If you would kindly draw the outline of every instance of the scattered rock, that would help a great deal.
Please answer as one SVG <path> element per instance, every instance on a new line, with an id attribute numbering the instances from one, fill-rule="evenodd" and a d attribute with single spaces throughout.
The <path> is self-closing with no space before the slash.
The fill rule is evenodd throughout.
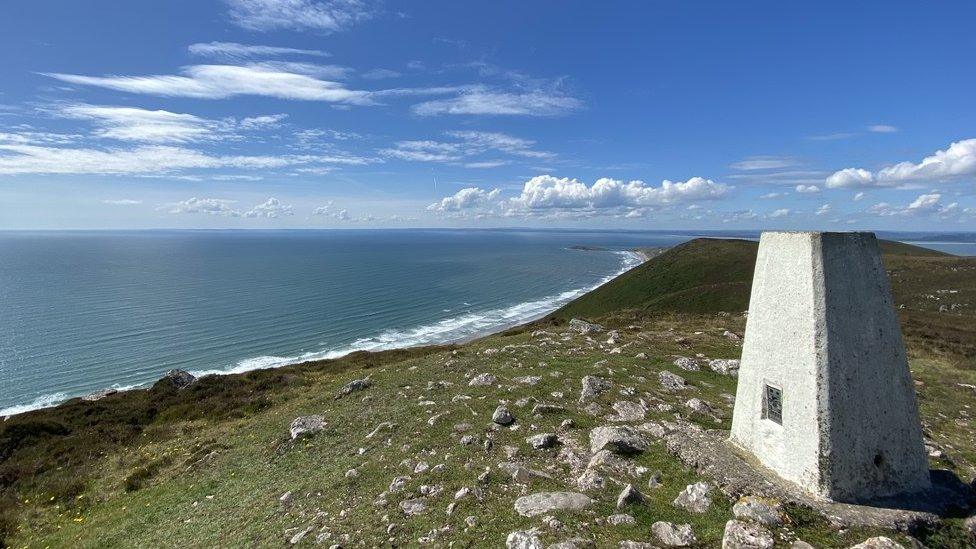
<path id="1" fill-rule="evenodd" d="M 600 394 L 612 388 L 612 383 L 609 381 L 596 376 L 587 375 L 581 380 L 582 388 L 579 401 L 582 402 L 595 397 Z"/>
<path id="2" fill-rule="evenodd" d="M 713 359 L 708 361 L 708 365 L 711 370 L 720 374 L 736 377 L 740 366 L 740 360 L 734 359 Z"/>
<path id="3" fill-rule="evenodd" d="M 636 524 L 636 519 L 632 515 L 626 514 L 615 514 L 607 517 L 606 521 L 607 523 L 615 526 L 627 524 Z"/>
<path id="4" fill-rule="evenodd" d="M 693 531 L 689 524 L 677 525 L 669 522 L 659 521 L 652 524 L 651 528 L 652 532 L 662 545 L 669 547 L 687 547 L 696 543 L 697 541 Z"/>
<path id="5" fill-rule="evenodd" d="M 790 549 L 816 549 L 815 547 L 808 543 L 802 540 L 796 540 L 791 544 Z"/>
<path id="6" fill-rule="evenodd" d="M 365 377 L 367 378 L 352 380 L 341 388 L 338 396 L 345 396 L 355 392 L 364 390 L 372 385 L 369 377 Z"/>
<path id="7" fill-rule="evenodd" d="M 371 432 L 366 435 L 365 439 L 370 439 L 377 435 L 380 431 L 385 430 L 392 430 L 396 428 L 396 424 L 389 422 L 382 422 L 375 427 Z"/>
<path id="8" fill-rule="evenodd" d="M 703 481 L 687 486 L 676 498 L 673 502 L 674 505 L 695 513 L 704 513 L 711 504 L 711 500 L 708 495 L 711 490 L 711 486 Z"/>
<path id="9" fill-rule="evenodd" d="M 560 414 L 566 412 L 566 408 L 562 406 L 551 404 L 541 403 L 535 405 L 532 410 L 532 415 Z"/>
<path id="10" fill-rule="evenodd" d="M 534 448 L 537 449 L 546 449 L 554 447 L 558 444 L 558 438 L 556 434 L 552 433 L 543 433 L 535 435 L 526 438 L 526 442 Z"/>
<path id="11" fill-rule="evenodd" d="M 701 368 L 697 360 L 693 358 L 681 356 L 674 360 L 673 364 L 678 367 L 684 370 L 689 371 L 699 371 Z"/>
<path id="12" fill-rule="evenodd" d="M 292 491 L 287 491 L 279 497 L 279 501 L 282 505 L 286 506 L 290 505 L 293 500 L 293 495 Z"/>
<path id="13" fill-rule="evenodd" d="M 648 488 L 653 489 L 658 488 L 662 486 L 662 472 L 658 471 L 653 472 L 648 479 L 647 484 Z"/>
<path id="14" fill-rule="evenodd" d="M 732 509 L 734 515 L 737 519 L 755 522 L 767 527 L 775 527 L 780 526 L 783 522 L 783 513 L 781 504 L 775 500 L 771 500 L 754 496 L 745 496 L 735 503 Z"/>
<path id="15" fill-rule="evenodd" d="M 644 420 L 648 409 L 642 404 L 630 401 L 617 401 L 612 406 L 616 414 L 607 417 L 608 421 L 623 422 L 635 422 Z"/>
<path id="16" fill-rule="evenodd" d="M 424 513 L 426 510 L 426 502 L 422 499 L 418 498 L 414 499 L 406 500 L 400 503 L 400 507 L 406 516 L 412 516 Z"/>
<path id="17" fill-rule="evenodd" d="M 461 437 L 460 442 L 463 445 L 473 445 L 477 443 L 477 438 L 472 435 L 465 435 Z"/>
<path id="18" fill-rule="evenodd" d="M 745 522 L 737 520 L 729 520 L 726 524 L 722 541 L 722 549 L 771 549 L 774 545 L 774 539 L 770 533 L 762 526 L 758 524 Z"/>
<path id="19" fill-rule="evenodd" d="M 520 376 L 522 377 L 517 377 L 512 380 L 516 382 L 525 385 L 533 386 L 539 383 L 543 379 L 539 376 Z"/>
<path id="20" fill-rule="evenodd" d="M 603 414 L 603 407 L 596 402 L 592 402 L 582 409 L 587 414 L 594 417 L 599 416 Z"/>
<path id="21" fill-rule="evenodd" d="M 590 506 L 594 501 L 582 493 L 568 492 L 540 492 L 517 498 L 514 506 L 519 515 L 529 517 L 550 513 L 554 511 L 580 511 Z"/>
<path id="22" fill-rule="evenodd" d="M 518 531 L 510 533 L 507 537 L 506 542 L 506 549 L 543 549 L 544 546 L 538 536 L 538 532 L 534 529 L 526 531 Z"/>
<path id="23" fill-rule="evenodd" d="M 723 336 L 732 341 L 736 342 L 741 341 L 742 337 L 728 330 L 723 331 Z"/>
<path id="24" fill-rule="evenodd" d="M 964 527 L 971 537 L 976 538 L 976 515 L 967 518 L 964 522 Z"/>
<path id="25" fill-rule="evenodd" d="M 692 398 L 685 402 L 685 406 L 697 413 L 705 415 L 714 415 L 714 410 L 711 405 L 704 401 L 698 398 Z"/>
<path id="26" fill-rule="evenodd" d="M 645 499 L 642 493 L 635 488 L 632 484 L 627 484 L 620 494 L 618 496 L 616 504 L 617 509 L 621 509 L 628 505 L 638 505 L 644 503 Z"/>
<path id="27" fill-rule="evenodd" d="M 628 426 L 600 426 L 589 431 L 591 452 L 595 453 L 601 450 L 606 449 L 619 454 L 631 454 L 640 453 L 647 449 L 649 443 L 635 428 Z"/>
<path id="28" fill-rule="evenodd" d="M 849 549 L 905 549 L 904 546 L 884 536 L 880 536 L 876 537 L 870 538 L 859 544 L 853 546 Z"/>
<path id="29" fill-rule="evenodd" d="M 295 534 L 289 539 L 289 544 L 294 545 L 300 543 L 305 536 L 313 530 L 313 526 L 309 526 L 304 529 L 300 531 Z"/>
<path id="30" fill-rule="evenodd" d="M 582 335 L 585 335 L 591 332 L 600 332 L 604 331 L 604 327 L 598 324 L 588 322 L 574 318 L 569 321 L 570 328 L 574 329 Z"/>
<path id="31" fill-rule="evenodd" d="M 294 440 L 304 436 L 310 436 L 325 429 L 325 421 L 323 416 L 319 415 L 311 415 L 309 416 L 301 416 L 292 421 L 290 425 L 290 431 L 291 439 Z"/>
<path id="32" fill-rule="evenodd" d="M 659 380 L 661 384 L 665 389 L 674 391 L 686 389 L 688 385 L 686 380 L 680 376 L 669 371 L 661 371 L 659 374 Z"/>
<path id="33" fill-rule="evenodd" d="M 492 416 L 492 421 L 498 425 L 507 426 L 515 422 L 515 417 L 505 406 L 499 405 L 494 412 Z"/>
<path id="34" fill-rule="evenodd" d="M 82 397 L 82 400 L 89 401 L 96 401 L 111 395 L 118 393 L 118 390 L 113 388 L 106 388 L 88 394 Z"/>
<path id="35" fill-rule="evenodd" d="M 497 381 L 496 376 L 490 373 L 483 373 L 476 376 L 469 381 L 469 386 L 490 386 L 494 385 Z"/>
<path id="36" fill-rule="evenodd" d="M 178 390 L 182 389 L 190 385 L 196 380 L 195 376 L 181 369 L 173 369 L 165 373 L 164 376 L 153 385 L 153 389 L 159 389 L 168 388 Z"/>
<path id="37" fill-rule="evenodd" d="M 411 478 L 407 476 L 399 476 L 394 478 L 388 488 L 388 492 L 397 492 L 401 491 L 405 488 L 406 484 Z"/>
<path id="38" fill-rule="evenodd" d="M 504 472 L 517 483 L 526 484 L 535 478 L 539 478 L 552 479 L 551 475 L 544 472 L 528 468 L 517 463 L 503 462 L 496 466 Z"/>

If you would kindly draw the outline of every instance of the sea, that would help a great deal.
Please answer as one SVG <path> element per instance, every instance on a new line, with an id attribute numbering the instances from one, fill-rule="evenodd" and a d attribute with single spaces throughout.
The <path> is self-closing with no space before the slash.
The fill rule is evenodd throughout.
<path id="1" fill-rule="evenodd" d="M 148 386 L 170 369 L 184 369 L 196 375 L 235 373 L 311 360 L 338 357 L 356 350 L 376 350 L 465 340 L 538 318 L 641 262 L 634 248 L 672 246 L 694 237 L 693 233 L 620 231 L 472 230 L 413 230 L 177 231 L 0 231 L 0 417 L 48 406 L 109 387 L 124 390 Z M 976 244 L 945 243 L 953 253 L 976 253 Z"/>

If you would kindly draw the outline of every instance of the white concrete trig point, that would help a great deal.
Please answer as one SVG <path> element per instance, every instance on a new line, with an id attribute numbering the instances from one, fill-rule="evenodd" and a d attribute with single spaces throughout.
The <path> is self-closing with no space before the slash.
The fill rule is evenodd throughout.
<path id="1" fill-rule="evenodd" d="M 731 442 L 753 454 L 765 466 L 819 498 L 845 502 L 867 502 L 930 489 L 930 479 L 912 381 L 891 296 L 891 290 L 874 233 L 764 232 L 761 236 L 752 289 L 732 424 Z"/>

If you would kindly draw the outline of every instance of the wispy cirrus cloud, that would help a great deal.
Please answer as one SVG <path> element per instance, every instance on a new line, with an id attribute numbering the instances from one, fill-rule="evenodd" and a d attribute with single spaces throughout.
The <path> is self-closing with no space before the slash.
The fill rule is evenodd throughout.
<path id="1" fill-rule="evenodd" d="M 142 200 L 130 199 L 104 199 L 101 201 L 103 204 L 110 205 L 120 206 L 137 205 L 144 203 Z"/>
<path id="2" fill-rule="evenodd" d="M 412 107 L 413 112 L 421 116 L 457 115 L 537 116 L 542 117 L 557 116 L 577 110 L 583 107 L 582 101 L 556 89 L 542 89 L 507 91 L 480 86 L 473 86 L 452 98 L 433 100 L 420 103 Z"/>
<path id="3" fill-rule="evenodd" d="M 502 154 L 529 159 L 551 159 L 555 157 L 554 153 L 535 150 L 535 141 L 521 138 L 499 132 L 465 131 L 445 131 L 446 135 L 455 139 L 454 141 L 418 140 L 410 140 L 397 142 L 394 147 L 381 150 L 384 156 L 408 161 L 454 163 L 487 153 Z M 508 161 L 494 159 L 485 159 L 479 162 L 468 161 L 466 166 L 476 168 L 488 168 L 502 165 Z"/>
<path id="4" fill-rule="evenodd" d="M 260 31 L 269 31 L 278 29 L 299 30 L 310 30 L 327 33 L 343 30 L 359 22 L 369 18 L 376 12 L 368 3 L 358 0 L 224 0 L 229 8 L 229 15 L 232 22 L 245 29 Z"/>
<path id="5" fill-rule="evenodd" d="M 734 163 L 730 165 L 731 169 L 746 171 L 762 170 L 781 169 L 797 165 L 797 160 L 791 157 L 769 156 L 753 156 Z"/>
<path id="6" fill-rule="evenodd" d="M 316 50 L 260 45 L 252 45 L 230 42 L 213 41 L 206 43 L 195 43 L 188 46 L 188 52 L 194 55 L 211 58 L 239 60 L 261 57 L 271 57 L 291 55 L 300 55 L 318 57 L 331 57 L 329 53 L 320 50 Z"/>

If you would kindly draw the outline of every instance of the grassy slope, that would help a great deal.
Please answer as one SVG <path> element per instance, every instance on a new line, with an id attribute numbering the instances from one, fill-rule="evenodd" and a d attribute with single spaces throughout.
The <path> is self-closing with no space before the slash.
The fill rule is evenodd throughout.
<path id="1" fill-rule="evenodd" d="M 584 413 L 576 401 L 582 376 L 596 374 L 614 381 L 615 389 L 597 399 L 605 408 L 618 399 L 673 405 L 672 413 L 652 407 L 648 419 L 672 419 L 675 413 L 709 427 L 728 428 L 735 380 L 709 371 L 680 373 L 696 387 L 684 396 L 664 393 L 656 382 L 658 370 L 673 370 L 672 356 L 738 357 L 739 347 L 720 335 L 727 329 L 741 333 L 745 321 L 740 315 L 716 316 L 715 311 L 746 309 L 755 243 L 705 240 L 683 245 L 635 269 L 556 314 L 595 317 L 621 329 L 622 354 L 609 354 L 610 345 L 566 333 L 556 318 L 547 321 L 549 335 L 517 330 L 460 346 L 352 356 L 346 358 L 204 381 L 185 391 L 136 392 L 19 416 L 0 425 L 0 510 L 12 524 L 9 540 L 13 546 L 204 546 L 281 545 L 296 532 L 312 527 L 303 544 L 326 532 L 346 546 L 413 545 L 433 529 L 448 527 L 437 543 L 464 546 L 501 546 L 508 531 L 542 525 L 539 519 L 520 518 L 512 510 L 513 500 L 527 490 L 572 489 L 568 467 L 552 451 L 532 451 L 523 440 L 528 434 L 555 430 L 563 419 L 572 418 L 578 425 L 564 436 L 586 443 L 586 429 L 605 422 Z M 886 259 L 901 312 L 927 431 L 952 459 L 933 462 L 971 479 L 976 468 L 976 434 L 968 409 L 975 393 L 957 384 L 976 384 L 973 352 L 976 293 L 976 261 L 920 252 L 910 247 L 886 245 Z M 669 505 L 679 490 L 697 478 L 656 445 L 636 462 L 663 473 L 664 487 L 647 492 L 651 504 L 633 510 L 637 525 L 612 527 L 598 523 L 613 511 L 617 486 L 590 493 L 598 502 L 595 511 L 565 518 L 562 532 L 542 526 L 547 544 L 579 534 L 594 538 L 602 548 L 623 539 L 647 540 L 653 520 L 690 522 L 704 545 L 715 545 L 730 514 L 729 502 L 719 501 L 705 515 L 693 515 Z M 518 418 L 518 429 L 497 431 L 492 450 L 459 444 L 455 424 L 470 423 L 470 433 L 484 441 L 490 413 L 500 401 L 508 401 Z M 791 532 L 822 547 L 843 547 L 862 540 L 869 531 L 836 532 L 796 511 Z M 506 446 L 518 449 L 516 460 L 551 473 L 555 480 L 538 480 L 523 488 L 502 476 L 495 466 L 506 459 Z M 294 447 L 283 444 L 291 418 L 316 412 L 329 420 L 327 431 Z M 429 510 L 419 517 L 404 517 L 397 505 L 424 485 L 444 486 L 443 493 L 427 498 Z M 477 486 L 476 478 L 488 466 L 492 471 L 482 504 L 462 499 L 452 516 L 444 513 L 456 489 Z M 368 370 L 375 385 L 364 392 L 336 400 L 337 389 Z M 566 405 L 566 414 L 530 418 L 531 401 L 519 406 L 521 398 Z M 691 395 L 707 400 L 717 411 L 717 420 L 689 412 L 682 404 Z M 406 494 L 393 494 L 379 507 L 375 502 L 396 475 L 411 475 Z M 496 387 L 468 387 L 467 379 L 479 372 L 492 372 L 500 379 Z M 412 474 L 401 460 L 445 465 L 441 472 Z M 964 546 L 951 534 L 926 540 L 930 547 Z M 368 440 L 365 436 L 383 421 L 396 422 L 396 429 Z M 285 490 L 295 493 L 294 503 L 285 507 L 277 499 Z M 521 385 L 515 377 L 540 375 L 536 386 Z M 950 313 L 939 313 L 939 304 L 968 304 Z M 468 515 L 479 518 L 473 528 L 463 521 Z M 360 473 L 355 479 L 344 476 L 353 467 Z M 633 398 L 617 392 L 631 386 Z"/>

